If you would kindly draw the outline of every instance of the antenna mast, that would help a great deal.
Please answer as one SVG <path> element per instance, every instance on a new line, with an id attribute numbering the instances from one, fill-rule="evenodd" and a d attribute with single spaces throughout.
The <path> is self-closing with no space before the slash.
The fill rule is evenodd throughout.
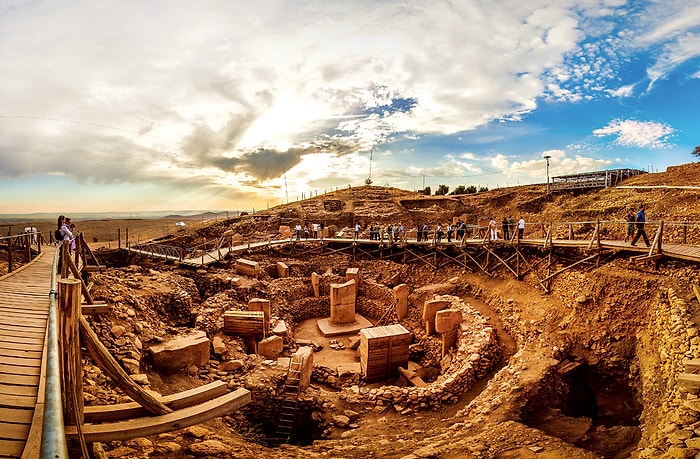
<path id="1" fill-rule="evenodd" d="M 370 155 L 369 171 L 369 175 L 365 182 L 366 185 L 371 185 L 372 181 L 371 177 L 372 167 L 373 154 L 373 150 L 374 144 L 371 148 Z"/>

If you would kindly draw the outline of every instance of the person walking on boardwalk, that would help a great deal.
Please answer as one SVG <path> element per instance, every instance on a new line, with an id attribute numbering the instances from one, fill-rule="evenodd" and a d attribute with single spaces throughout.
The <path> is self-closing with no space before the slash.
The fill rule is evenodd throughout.
<path id="1" fill-rule="evenodd" d="M 298 242 L 301 238 L 301 232 L 302 228 L 300 223 L 297 223 L 295 226 L 296 239 Z"/>
<path id="2" fill-rule="evenodd" d="M 522 239 L 525 227 L 525 221 L 523 217 L 521 216 L 518 222 L 518 240 Z"/>
<path id="3" fill-rule="evenodd" d="M 508 240 L 510 239 L 509 235 L 509 224 L 507 219 L 508 218 L 504 216 L 501 225 L 502 223 L 502 232 L 504 240 Z"/>
<path id="4" fill-rule="evenodd" d="M 633 209 L 629 209 L 626 216 L 627 226 L 627 230 L 624 242 L 633 239 L 635 230 L 635 225 L 636 217 Z"/>
<path id="5" fill-rule="evenodd" d="M 632 240 L 630 245 L 635 246 L 639 238 L 642 237 L 647 247 L 651 246 L 645 231 L 645 225 L 646 217 L 645 213 L 646 207 L 643 203 L 639 210 L 636 214 L 636 234 Z"/>
<path id="6" fill-rule="evenodd" d="M 358 222 L 355 226 L 354 231 L 354 238 L 357 239 L 359 238 L 359 235 L 361 227 L 359 223 Z"/>
<path id="7" fill-rule="evenodd" d="M 450 221 L 449 223 L 448 221 L 446 233 L 447 235 L 447 241 L 449 242 L 453 241 L 452 240 L 454 229 Z"/>

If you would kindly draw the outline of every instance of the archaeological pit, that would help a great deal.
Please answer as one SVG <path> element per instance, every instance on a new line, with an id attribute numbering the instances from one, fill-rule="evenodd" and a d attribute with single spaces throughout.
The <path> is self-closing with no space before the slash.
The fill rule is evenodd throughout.
<path id="1" fill-rule="evenodd" d="M 138 383 L 163 395 L 215 381 L 224 381 L 230 390 L 244 387 L 252 392 L 252 403 L 217 420 L 167 434 L 103 445 L 108 457 L 226 457 L 553 458 L 693 457 L 700 452 L 700 400 L 691 365 L 700 357 L 699 308 L 691 287 L 700 281 L 696 266 L 677 261 L 656 266 L 631 264 L 624 254 L 614 254 L 600 264 L 584 264 L 555 277 L 546 293 L 531 273 L 518 280 L 505 268 L 495 268 L 487 275 L 455 263 L 435 267 L 418 259 L 407 260 L 400 255 L 380 258 L 345 253 L 316 240 L 244 253 L 206 269 L 194 269 L 114 250 L 99 253 L 110 269 L 92 277 L 94 298 L 108 302 L 112 312 L 89 318 L 97 333 Z M 85 404 L 120 403 L 126 398 L 85 356 Z M 551 261 L 551 253 L 534 249 L 527 254 L 530 264 Z M 256 228 L 253 218 L 226 224 L 239 233 Z M 570 252 L 552 265 L 551 272 L 572 261 Z"/>

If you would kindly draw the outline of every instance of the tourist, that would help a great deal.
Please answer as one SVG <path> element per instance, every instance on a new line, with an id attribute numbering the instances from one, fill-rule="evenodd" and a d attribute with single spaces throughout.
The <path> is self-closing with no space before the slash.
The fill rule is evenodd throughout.
<path id="1" fill-rule="evenodd" d="M 523 237 L 525 226 L 525 221 L 523 217 L 521 216 L 518 222 L 518 240 L 522 239 Z"/>
<path id="2" fill-rule="evenodd" d="M 313 238 L 316 239 L 318 238 L 318 231 L 319 227 L 318 223 L 313 223 L 312 226 L 313 234 Z"/>
<path id="3" fill-rule="evenodd" d="M 397 239 L 402 241 L 404 240 L 405 232 L 404 228 L 401 222 L 399 222 L 398 225 L 397 235 Z"/>
<path id="4" fill-rule="evenodd" d="M 305 224 L 304 229 L 304 231 L 305 239 L 309 240 L 308 239 L 310 234 L 310 230 L 309 229 L 308 224 Z"/>
<path id="5" fill-rule="evenodd" d="M 63 222 L 60 229 L 61 241 L 69 241 L 69 243 L 71 250 L 74 250 L 75 246 L 73 233 L 70 228 L 71 222 L 71 218 L 64 218 Z"/>
<path id="6" fill-rule="evenodd" d="M 490 236 L 490 240 L 497 240 L 498 238 L 497 227 L 497 223 L 495 219 L 491 218 L 489 222 Z"/>
<path id="7" fill-rule="evenodd" d="M 509 224 L 510 234 L 511 238 L 515 236 L 516 232 L 516 223 L 512 215 L 510 216 L 509 217 Z"/>
<path id="8" fill-rule="evenodd" d="M 65 216 L 60 214 L 57 220 L 57 228 L 54 232 L 54 237 L 56 245 L 60 245 L 61 241 L 63 237 L 61 231 L 61 229 L 65 221 Z"/>
<path id="9" fill-rule="evenodd" d="M 369 232 L 370 240 L 375 240 L 375 229 L 374 224 L 371 224 L 369 228 Z"/>
<path id="10" fill-rule="evenodd" d="M 502 229 L 503 237 L 506 241 L 510 239 L 509 234 L 509 223 L 506 217 L 504 215 L 502 222 Z"/>
<path id="11" fill-rule="evenodd" d="M 442 226 L 442 225 L 440 222 L 437 227 L 436 234 L 437 242 L 440 243 L 443 235 Z"/>
<path id="12" fill-rule="evenodd" d="M 631 245 L 635 246 L 638 239 L 642 237 L 647 247 L 650 245 L 648 238 L 645 231 L 645 222 L 646 218 L 645 214 L 646 206 L 642 204 L 639 210 L 636 214 L 636 234 L 632 240 Z"/>
<path id="13" fill-rule="evenodd" d="M 320 237 L 323 241 L 324 236 L 325 224 L 323 221 L 320 224 Z"/>
<path id="14" fill-rule="evenodd" d="M 464 238 L 466 229 L 466 224 L 460 220 L 458 220 L 457 225 L 457 240 L 460 241 Z"/>
<path id="15" fill-rule="evenodd" d="M 447 229 L 447 241 L 450 242 L 451 242 L 454 230 L 454 229 L 451 223 L 448 222 Z"/>
<path id="16" fill-rule="evenodd" d="M 299 241 L 301 237 L 301 234 L 302 228 L 300 223 L 297 223 L 295 226 L 296 240 Z"/>
<path id="17" fill-rule="evenodd" d="M 629 238 L 629 240 L 633 239 L 634 235 L 636 217 L 633 209 L 629 209 L 626 216 L 627 226 L 627 230 L 626 235 L 624 241 L 625 243 Z"/>
<path id="18" fill-rule="evenodd" d="M 428 224 L 426 222 L 423 226 L 422 230 L 423 232 L 423 241 L 428 242 L 429 240 L 429 232 L 430 228 Z"/>
<path id="19" fill-rule="evenodd" d="M 359 234 L 361 227 L 359 223 L 356 223 L 354 230 L 354 238 L 357 239 L 359 238 Z"/>
<path id="20" fill-rule="evenodd" d="M 416 227 L 416 240 L 417 242 L 421 242 L 422 238 L 422 224 L 420 223 L 418 223 Z"/>

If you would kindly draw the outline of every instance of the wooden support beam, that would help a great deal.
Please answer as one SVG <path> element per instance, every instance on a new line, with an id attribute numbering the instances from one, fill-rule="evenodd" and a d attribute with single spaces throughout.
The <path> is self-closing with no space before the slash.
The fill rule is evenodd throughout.
<path id="1" fill-rule="evenodd" d="M 81 304 L 81 313 L 84 315 L 99 315 L 108 313 L 110 310 L 110 306 L 104 301 L 97 301 L 92 304 Z"/>
<path id="2" fill-rule="evenodd" d="M 659 255 L 662 253 L 661 245 L 664 222 L 662 221 L 659 226 L 652 243 L 649 248 L 648 255 L 651 257 L 656 249 L 656 251 Z"/>
<path id="3" fill-rule="evenodd" d="M 684 363 L 685 372 L 687 373 L 694 374 L 700 374 L 700 359 L 689 359 L 691 360 L 686 360 Z"/>
<path id="4" fill-rule="evenodd" d="M 547 281 L 568 270 L 580 264 L 584 263 L 600 256 L 600 252 L 590 256 L 576 262 L 553 273 L 549 275 L 545 278 L 544 277 L 543 282 Z"/>
<path id="5" fill-rule="evenodd" d="M 692 287 L 695 297 L 700 304 L 700 287 L 698 284 L 694 284 Z"/>
<path id="6" fill-rule="evenodd" d="M 408 371 L 402 367 L 398 367 L 400 374 L 407 380 L 410 385 L 417 387 L 427 387 L 427 384 L 413 371 Z"/>
<path id="7" fill-rule="evenodd" d="M 700 374 L 680 373 L 677 378 L 677 382 L 679 386 L 683 387 L 696 389 L 700 387 Z"/>
<path id="8" fill-rule="evenodd" d="M 123 440 L 154 435 L 184 428 L 218 417 L 222 416 L 247 404 L 251 401 L 251 396 L 248 390 L 241 388 L 225 395 L 197 405 L 154 417 L 140 418 L 113 423 L 86 425 L 82 426 L 83 434 L 86 442 L 90 443 Z M 75 426 L 66 426 L 65 431 L 67 439 L 77 438 L 78 434 Z"/>
<path id="9" fill-rule="evenodd" d="M 118 386 L 119 388 L 153 414 L 165 414 L 173 411 L 163 404 L 150 393 L 146 391 L 133 381 L 100 341 L 98 337 L 92 329 L 86 319 L 80 316 L 80 335 L 85 346 L 93 358 L 98 364 Z"/>

